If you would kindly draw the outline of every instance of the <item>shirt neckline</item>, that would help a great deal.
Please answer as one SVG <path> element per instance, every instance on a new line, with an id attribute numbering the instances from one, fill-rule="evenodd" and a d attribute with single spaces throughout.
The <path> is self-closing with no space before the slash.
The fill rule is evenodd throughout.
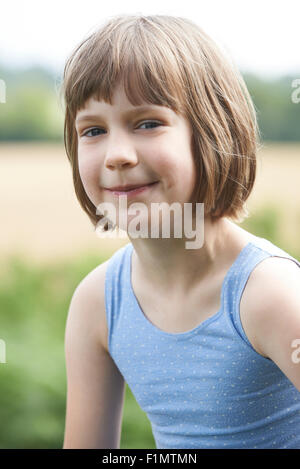
<path id="1" fill-rule="evenodd" d="M 176 333 L 168 332 L 161 329 L 150 321 L 146 316 L 143 311 L 134 292 L 132 282 L 132 261 L 133 247 L 132 243 L 129 243 L 129 248 L 127 252 L 127 270 L 126 274 L 127 284 L 127 289 L 131 298 L 132 303 L 134 307 L 138 312 L 141 319 L 144 323 L 146 327 L 154 333 L 167 337 L 176 339 L 185 338 L 198 332 L 198 331 L 217 319 L 224 311 L 224 307 L 225 285 L 227 281 L 236 267 L 243 259 L 254 245 L 250 240 L 241 250 L 227 272 L 223 280 L 221 290 L 221 302 L 219 310 L 211 316 L 202 321 L 192 329 L 187 331 Z"/>

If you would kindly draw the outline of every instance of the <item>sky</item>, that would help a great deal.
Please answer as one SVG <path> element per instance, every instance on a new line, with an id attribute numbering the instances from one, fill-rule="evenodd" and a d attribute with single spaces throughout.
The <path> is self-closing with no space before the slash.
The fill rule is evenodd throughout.
<path id="1" fill-rule="evenodd" d="M 146 2 L 134 0 L 53 0 L 49 1 L 25 0 L 0 0 L 0 64 L 15 67 L 23 67 L 35 65 L 45 66 L 59 75 L 62 71 L 65 61 L 77 44 L 107 19 L 113 16 L 123 14 L 166 14 L 174 16 L 181 16 L 191 19 L 207 32 L 220 46 L 224 48 L 241 71 L 256 73 L 262 76 L 269 77 L 289 74 L 300 78 L 300 0 L 179 0 L 153 0 Z"/>

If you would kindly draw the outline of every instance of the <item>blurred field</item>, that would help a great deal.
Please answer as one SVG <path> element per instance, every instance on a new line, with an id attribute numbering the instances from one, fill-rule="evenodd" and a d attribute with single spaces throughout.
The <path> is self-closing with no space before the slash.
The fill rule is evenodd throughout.
<path id="1" fill-rule="evenodd" d="M 31 262 L 41 263 L 45 261 L 54 262 L 58 259 L 72 258 L 82 251 L 112 252 L 119 245 L 129 240 L 100 239 L 96 234 L 92 225 L 77 201 L 73 187 L 71 169 L 62 146 L 58 145 L 32 143 L 28 144 L 0 144 L 0 166 L 1 182 L 0 189 L 1 211 L 1 222 L 0 259 L 4 260 L 12 254 L 21 256 Z"/>
<path id="2" fill-rule="evenodd" d="M 67 259 L 85 251 L 111 253 L 121 245 L 127 243 L 129 239 L 104 239 L 97 236 L 91 223 L 79 205 L 74 192 L 70 166 L 62 145 L 32 143 L 28 144 L 0 144 L 0 166 L 1 182 L 0 189 L 1 213 L 0 261 L 13 254 L 18 254 L 32 262 L 54 262 L 58 259 Z M 251 214 L 257 214 L 266 207 L 274 209 L 277 213 L 279 235 L 283 242 L 293 249 L 299 247 L 300 219 L 300 145 L 293 144 L 266 145 L 259 155 L 257 181 L 248 203 Z"/>
<path id="3" fill-rule="evenodd" d="M 21 144 L 0 144 L 0 166 L 1 182 L 0 189 L 1 211 L 1 222 L 0 261 L 13 254 L 19 254 L 31 262 L 53 262 L 57 259 L 72 258 L 81 252 L 89 251 L 111 253 L 119 246 L 128 242 L 128 238 L 120 239 L 104 239 L 97 236 L 91 223 L 79 205 L 74 192 L 70 166 L 62 145 Z M 272 208 L 277 212 L 279 225 L 279 235 L 283 242 L 293 249 L 299 247 L 300 219 L 300 189 L 299 185 L 300 167 L 300 145 L 294 144 L 267 145 L 260 153 L 258 160 L 258 174 L 256 183 L 248 203 L 251 214 L 255 215 L 265 207 Z"/>
<path id="4" fill-rule="evenodd" d="M 33 144 L 23 145 L 0 145 L 0 165 L 1 183 L 0 188 L 1 214 L 0 258 L 1 264 L 0 281 L 0 338 L 6 343 L 6 363 L 0 363 L 0 448 L 61 448 L 63 443 L 66 388 L 66 375 L 64 353 L 64 336 L 67 313 L 72 294 L 82 278 L 96 266 L 107 259 L 119 246 L 128 242 L 127 238 L 110 240 L 98 238 L 88 218 L 83 212 L 75 197 L 69 164 L 61 146 Z M 299 185 L 300 165 L 300 145 L 266 145 L 259 156 L 258 177 L 248 205 L 251 216 L 242 225 L 252 233 L 265 237 L 300 259 L 300 189 Z M 144 412 L 138 406 L 127 385 L 122 425 L 121 448 L 155 448 L 150 424 Z"/>

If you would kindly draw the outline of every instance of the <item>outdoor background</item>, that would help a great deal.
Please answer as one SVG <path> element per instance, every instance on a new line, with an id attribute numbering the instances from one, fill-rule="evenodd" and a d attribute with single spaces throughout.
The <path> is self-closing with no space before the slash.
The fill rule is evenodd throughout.
<path id="1" fill-rule="evenodd" d="M 141 8 L 139 2 L 126 2 L 126 12 L 121 2 L 111 1 L 107 7 L 98 1 L 74 2 L 19 2 L 14 0 L 2 6 L 0 36 L 0 79 L 3 87 L 0 93 L 0 182 L 1 223 L 0 244 L 0 337 L 6 345 L 6 363 L 0 363 L 0 448 L 62 448 L 65 422 L 66 378 L 64 347 L 65 326 L 70 300 L 77 285 L 92 269 L 110 257 L 127 239 L 99 239 L 76 199 L 72 183 L 71 170 L 63 146 L 63 107 L 58 95 L 64 61 L 75 46 L 95 25 L 116 14 L 167 14 L 189 17 L 223 45 L 241 70 L 255 105 L 263 140 L 263 147 L 258 156 L 258 173 L 255 187 L 248 203 L 250 216 L 241 226 L 254 234 L 267 238 L 300 260 L 300 127 L 299 2 L 237 1 L 184 2 L 184 7 L 171 0 L 165 1 L 163 10 L 158 1 L 151 2 L 151 8 Z M 150 423 L 127 386 L 122 427 L 121 448 L 155 448 Z M 293 85 L 298 78 L 298 91 Z"/>

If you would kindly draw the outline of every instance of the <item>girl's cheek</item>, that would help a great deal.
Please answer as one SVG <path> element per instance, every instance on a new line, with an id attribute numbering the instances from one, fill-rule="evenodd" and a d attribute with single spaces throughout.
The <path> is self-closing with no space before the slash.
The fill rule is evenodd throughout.
<path id="1" fill-rule="evenodd" d="M 87 164 L 82 162 L 82 161 L 80 158 L 78 161 L 78 167 L 80 178 L 84 186 L 85 187 L 87 183 L 89 178 L 88 175 L 88 171 Z"/>
<path id="2" fill-rule="evenodd" d="M 152 165 L 158 168 L 160 172 L 164 173 L 168 173 L 169 172 L 173 162 L 171 156 L 170 158 L 170 154 L 160 151 L 153 151 L 151 155 L 151 159 Z"/>
<path id="3" fill-rule="evenodd" d="M 95 197 L 96 194 L 99 189 L 99 169 L 97 169 L 97 165 L 92 160 L 80 158 L 78 160 L 78 167 L 80 178 L 84 187 L 85 191 L 91 200 Z"/>
<path id="4" fill-rule="evenodd" d="M 91 181 L 92 177 L 94 177 L 95 178 L 97 170 L 97 160 L 90 155 L 86 154 L 80 154 L 78 151 L 78 167 L 80 176 L 83 182 L 83 180 Z"/>

